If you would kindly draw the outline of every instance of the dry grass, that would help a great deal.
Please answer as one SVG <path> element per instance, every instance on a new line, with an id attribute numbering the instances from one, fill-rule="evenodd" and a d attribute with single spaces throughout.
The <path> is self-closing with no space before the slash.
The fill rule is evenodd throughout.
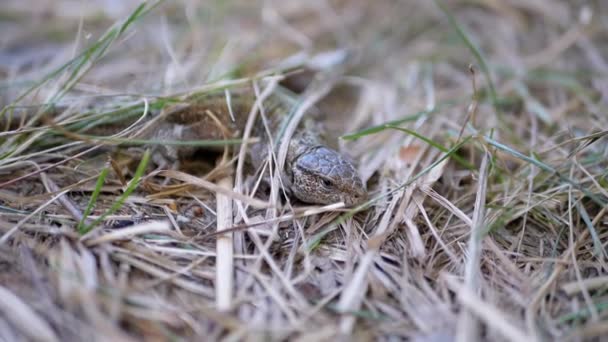
<path id="1" fill-rule="evenodd" d="M 410 338 L 417 341 L 526 340 L 599 340 L 608 334 L 607 254 L 608 152 L 608 7 L 605 1 L 363 1 L 177 1 L 140 4 L 120 1 L 10 0 L 0 7 L 0 104 L 3 108 L 0 139 L 0 339 L 5 340 L 243 340 L 328 340 L 350 336 L 358 340 Z M 219 84 L 256 83 L 260 97 L 268 95 L 281 75 L 290 75 L 303 68 L 317 72 L 293 117 L 307 116 L 306 107 L 316 105 L 327 115 L 321 119 L 341 138 L 340 147 L 358 162 L 360 173 L 370 186 L 370 201 L 356 210 L 283 204 L 277 176 L 268 191 L 258 190 L 258 179 L 244 166 L 245 143 L 219 160 L 191 165 L 183 170 L 154 171 L 154 156 L 115 146 L 132 136 L 130 128 L 102 139 L 77 132 L 104 122 L 153 115 L 183 93 L 200 93 Z M 309 81 L 305 74 L 297 73 L 288 80 L 298 85 Z M 276 147 L 281 165 L 286 145 Z M 230 233 L 213 234 L 231 226 Z"/>

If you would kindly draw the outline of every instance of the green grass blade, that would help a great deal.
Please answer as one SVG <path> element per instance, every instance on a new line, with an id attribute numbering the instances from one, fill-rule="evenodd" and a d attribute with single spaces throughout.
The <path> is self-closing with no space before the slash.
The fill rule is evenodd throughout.
<path id="1" fill-rule="evenodd" d="M 158 0 L 150 5 L 146 2 L 139 5 L 131 15 L 118 28 L 114 27 L 110 29 L 96 42 L 72 59 L 51 72 L 36 82 L 15 99 L 11 105 L 5 107 L 0 114 L 1 116 L 10 108 L 48 81 L 57 77 L 64 72 L 72 69 L 71 73 L 65 83 L 66 85 L 59 90 L 58 93 L 54 94 L 46 107 L 48 109 L 78 82 L 94 64 L 98 60 L 103 57 L 114 41 L 120 37 L 136 21 L 158 6 L 163 0 Z M 88 61 L 92 62 L 81 73 L 81 70 Z"/>
<path id="2" fill-rule="evenodd" d="M 424 110 L 411 114 L 405 116 L 399 119 L 394 120 L 386 122 L 385 123 L 367 128 L 354 133 L 344 135 L 339 138 L 346 140 L 355 140 L 362 137 L 380 132 L 386 129 L 391 129 L 391 126 L 400 126 L 408 122 L 412 122 L 417 120 L 422 117 L 427 116 L 433 115 L 439 112 L 445 107 L 449 107 L 460 104 L 464 101 L 464 98 L 456 98 L 454 99 L 446 100 L 439 103 L 432 109 L 428 110 Z"/>
<path id="3" fill-rule="evenodd" d="M 133 178 L 128 184 L 127 188 L 114 204 L 99 217 L 90 224 L 85 227 L 80 231 L 81 235 L 88 233 L 108 216 L 111 215 L 121 208 L 125 201 L 138 186 L 148 164 L 150 159 L 151 154 L 149 149 L 145 151 L 145 152 L 140 163 L 137 168 Z"/>
<path id="4" fill-rule="evenodd" d="M 114 42 L 124 34 L 129 27 L 146 14 L 158 6 L 164 0 L 159 0 L 147 7 L 147 1 L 140 4 L 124 22 L 118 27 L 114 27 L 104 34 L 100 40 L 90 48 L 85 50 L 78 64 L 73 70 L 64 87 L 56 94 L 52 98 L 50 102 L 55 103 L 60 99 L 77 84 L 98 61 L 105 56 L 107 52 Z M 87 66 L 83 69 L 84 65 L 89 62 Z"/>
<path id="5" fill-rule="evenodd" d="M 496 109 L 498 108 L 498 99 L 494 84 L 493 84 L 489 69 L 480 51 L 472 42 L 468 37 L 464 30 L 454 17 L 451 12 L 443 2 L 439 0 L 434 0 L 438 7 L 443 11 L 447 18 L 450 24 L 457 34 L 462 41 L 471 52 L 475 58 L 480 67 L 488 85 L 490 96 L 493 104 Z"/>
<path id="6" fill-rule="evenodd" d="M 368 135 L 375 134 L 387 129 L 391 129 L 408 122 L 412 122 L 424 116 L 432 114 L 438 112 L 437 106 L 435 109 L 429 110 L 420 111 L 416 113 L 406 116 L 400 119 L 391 121 L 359 131 L 354 133 L 341 136 L 341 139 L 348 140 L 354 140 Z"/>
<path id="7" fill-rule="evenodd" d="M 86 218 L 90 215 L 99 195 L 100 194 L 110 169 L 106 166 L 102 170 L 97 180 L 95 187 L 88 204 L 84 211 L 83 216 L 79 223 L 78 222 L 77 231 L 82 235 L 86 233 L 85 226 Z"/>
<path id="8" fill-rule="evenodd" d="M 185 146 L 208 147 L 217 147 L 235 145 L 243 144 L 243 139 L 210 140 L 189 140 L 185 141 L 177 140 L 156 140 L 140 139 L 124 138 L 100 136 L 80 135 L 84 138 L 96 141 L 105 141 L 113 145 L 155 145 Z"/>
<path id="9" fill-rule="evenodd" d="M 545 171 L 553 173 L 557 173 L 556 169 L 544 163 L 537 159 L 532 158 L 508 146 L 494 140 L 488 137 L 484 137 L 484 141 L 494 147 L 505 152 L 536 166 Z"/>
<path id="10" fill-rule="evenodd" d="M 579 319 L 583 319 L 587 318 L 591 316 L 591 311 L 587 308 L 585 308 L 578 311 L 572 313 L 566 314 L 558 318 L 558 322 L 563 323 L 567 323 L 567 322 Z M 594 304 L 594 305 L 598 312 L 602 312 L 608 309 L 608 302 L 599 302 L 601 303 Z"/>
<path id="11" fill-rule="evenodd" d="M 405 133 L 413 136 L 423 141 L 433 147 L 441 151 L 441 152 L 448 153 L 449 149 L 438 143 L 410 129 L 404 128 L 397 126 L 389 125 L 386 127 L 401 131 Z M 473 165 L 458 155 L 453 153 L 452 158 L 464 167 L 470 170 L 474 169 Z"/>
<path id="12" fill-rule="evenodd" d="M 544 163 L 537 159 L 529 157 L 518 151 L 512 148 L 487 137 L 483 137 L 484 141 L 490 145 L 526 162 L 534 165 L 538 167 L 542 170 L 551 173 L 555 175 L 562 181 L 572 186 L 583 193 L 597 204 L 603 207 L 608 204 L 608 203 L 586 189 L 577 182 L 567 177 L 562 174 L 556 169 L 549 165 Z"/>
<path id="13" fill-rule="evenodd" d="M 602 242 L 597 231 L 594 226 L 592 221 L 587 211 L 579 200 L 576 205 L 577 209 L 589 231 L 594 245 L 595 255 L 604 258 L 606 252 L 602 246 Z"/>

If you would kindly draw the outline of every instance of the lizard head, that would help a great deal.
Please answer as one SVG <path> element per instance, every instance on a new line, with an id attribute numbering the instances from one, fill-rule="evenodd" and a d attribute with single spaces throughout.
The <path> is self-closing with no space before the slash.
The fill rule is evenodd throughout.
<path id="1" fill-rule="evenodd" d="M 353 206 L 361 203 L 366 199 L 367 193 L 365 186 L 360 178 L 354 165 L 339 153 L 324 146 L 318 146 L 308 149 L 296 157 L 291 164 L 292 182 L 292 191 L 295 197 L 304 202 L 322 204 L 329 204 L 342 201 L 347 206 Z"/>

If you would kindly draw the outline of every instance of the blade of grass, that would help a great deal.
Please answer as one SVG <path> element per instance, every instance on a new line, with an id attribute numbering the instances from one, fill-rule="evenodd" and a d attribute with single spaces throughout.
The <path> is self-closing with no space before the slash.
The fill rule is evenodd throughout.
<path id="1" fill-rule="evenodd" d="M 160 145 L 183 146 L 212 147 L 243 144 L 244 140 L 242 139 L 210 140 L 189 140 L 185 141 L 171 140 L 153 140 L 141 139 L 123 138 L 100 136 L 78 135 L 85 139 L 95 141 L 106 141 L 118 145 L 122 144 L 129 145 Z M 250 139 L 249 142 L 256 142 L 256 139 Z"/>
<path id="2" fill-rule="evenodd" d="M 444 13 L 453 29 L 455 30 L 459 37 L 465 45 L 471 52 L 475 58 L 481 69 L 487 82 L 492 103 L 498 113 L 498 103 L 497 94 L 487 64 L 480 51 L 472 42 L 468 37 L 464 30 L 454 17 L 451 12 L 443 2 L 439 0 L 433 0 L 436 4 Z"/>
<path id="3" fill-rule="evenodd" d="M 390 126 L 399 126 L 405 123 L 415 121 L 422 117 L 435 114 L 439 112 L 444 108 L 449 107 L 460 104 L 464 101 L 465 97 L 461 98 L 456 98 L 443 101 L 435 106 L 433 109 L 428 110 L 424 110 L 411 114 L 407 115 L 402 118 L 386 122 L 385 123 L 367 128 L 354 133 L 344 135 L 340 137 L 340 139 L 349 140 L 355 140 L 362 137 L 380 132 L 386 129 L 393 128 Z"/>
<path id="4" fill-rule="evenodd" d="M 164 0 L 159 0 L 147 7 L 147 2 L 141 3 L 122 24 L 111 29 L 97 42 L 90 48 L 84 51 L 76 61 L 76 66 L 65 83 L 67 85 L 54 95 L 49 102 L 55 103 L 77 84 L 95 64 L 98 61 L 103 57 L 115 41 L 123 35 L 129 27 L 160 4 Z M 81 69 L 87 62 L 91 62 L 81 71 Z"/>
<path id="5" fill-rule="evenodd" d="M 595 253 L 596 256 L 600 256 L 605 257 L 605 251 L 602 246 L 602 242 L 596 230 L 592 221 L 583 205 L 582 205 L 580 201 L 576 202 L 577 209 L 589 231 L 593 241 Z"/>
<path id="6" fill-rule="evenodd" d="M 37 114 L 28 120 L 25 126 L 29 126 L 33 124 L 37 121 L 47 112 L 69 91 L 79 82 L 106 53 L 109 49 L 123 34 L 134 22 L 142 17 L 160 4 L 164 0 L 159 0 L 148 6 L 147 2 L 142 3 L 133 12 L 121 25 L 115 26 L 106 32 L 99 40 L 76 57 L 48 74 L 19 96 L 8 106 L 7 106 L 0 111 L 0 116 L 4 116 L 5 113 L 17 103 L 44 84 L 52 79 L 56 78 L 64 72 L 69 72 L 69 75 L 62 85 L 50 98 Z M 33 143 L 45 135 L 41 132 L 32 135 L 25 140 L 18 142 L 17 136 L 11 138 L 4 142 L 1 148 L 8 152 L 3 154 L 2 159 L 9 158 L 28 148 Z"/>
<path id="7" fill-rule="evenodd" d="M 448 153 L 449 149 L 438 143 L 412 130 L 392 125 L 387 125 L 386 127 L 400 131 L 413 136 L 423 141 L 433 147 L 445 153 Z M 453 154 L 452 158 L 464 167 L 470 170 L 474 169 L 473 165 L 465 160 L 457 154 Z"/>
<path id="8" fill-rule="evenodd" d="M 126 189 L 113 205 L 95 220 L 90 224 L 83 228 L 79 231 L 81 235 L 88 233 L 108 216 L 111 215 L 121 208 L 125 201 L 138 186 L 143 175 L 150 158 L 151 154 L 148 148 L 144 153 L 142 159 L 137 168 L 133 178 Z"/>
<path id="9" fill-rule="evenodd" d="M 585 308 L 578 311 L 571 313 L 563 315 L 559 318 L 558 317 L 558 322 L 562 323 L 566 323 L 570 321 L 580 319 L 584 319 L 590 317 L 591 313 L 589 309 Z M 607 309 L 608 309 L 608 302 L 603 302 L 595 304 L 596 309 L 599 311 L 603 311 Z"/>
<path id="10" fill-rule="evenodd" d="M 528 163 L 532 164 L 538 167 L 544 171 L 551 173 L 555 175 L 562 181 L 567 183 L 571 185 L 575 188 L 580 191 L 596 203 L 602 207 L 608 204 L 599 197 L 583 187 L 578 183 L 562 174 L 556 169 L 549 165 L 540 161 L 540 160 L 527 156 L 520 152 L 510 147 L 496 141 L 488 137 L 483 136 L 484 141 L 492 146 Z"/>
<path id="11" fill-rule="evenodd" d="M 408 122 L 414 121 L 424 116 L 429 115 L 435 113 L 439 111 L 439 106 L 434 109 L 430 110 L 425 110 L 406 116 L 401 119 L 391 121 L 375 126 L 365 129 L 361 130 L 357 132 L 341 136 L 340 138 L 346 140 L 355 140 L 365 136 L 378 133 L 386 129 L 399 128 L 398 126 Z"/>
<path id="12" fill-rule="evenodd" d="M 74 58 L 52 71 L 34 84 L 14 100 L 12 104 L 4 108 L 0 114 L 3 115 L 7 109 L 12 107 L 32 92 L 48 81 L 58 76 L 63 72 L 68 70 L 73 67 L 71 75 L 65 83 L 70 85 L 53 96 L 51 101 L 48 101 L 47 106 L 52 106 L 64 93 L 75 85 L 74 79 L 79 80 L 93 65 L 98 60 L 103 57 L 110 46 L 137 20 L 144 16 L 165 0 L 158 0 L 147 7 L 147 2 L 140 4 L 133 12 L 120 26 L 116 26 L 107 31 L 100 39 Z M 79 72 L 83 65 L 93 57 L 95 58 L 89 67 L 79 76 Z"/>
<path id="13" fill-rule="evenodd" d="M 84 228 L 85 227 L 85 223 L 94 206 L 101 191 L 104 183 L 110 169 L 106 166 L 101 171 L 90 199 L 89 202 L 77 227 L 77 231 L 82 235 L 86 232 Z"/>

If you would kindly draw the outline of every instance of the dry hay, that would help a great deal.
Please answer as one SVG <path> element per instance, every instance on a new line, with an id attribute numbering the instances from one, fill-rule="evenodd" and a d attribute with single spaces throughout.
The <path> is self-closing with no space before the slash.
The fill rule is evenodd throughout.
<path id="1" fill-rule="evenodd" d="M 417 341 L 598 339 L 608 333 L 606 318 L 607 165 L 608 45 L 608 8 L 605 2 L 533 1 L 286 1 L 172 2 L 150 3 L 13 0 L 0 7 L 0 63 L 2 118 L 0 177 L 0 335 L 3 340 L 123 340 L 274 339 L 326 340 L 350 336 L 359 340 L 410 338 Z M 276 177 L 266 189 L 240 159 L 226 154 L 216 161 L 196 162 L 179 170 L 155 170 L 153 163 L 138 169 L 144 150 L 115 147 L 134 132 L 125 130 L 105 139 L 83 135 L 81 129 L 126 116 L 150 115 L 184 93 L 200 93 L 218 84 L 251 83 L 262 93 L 279 80 L 297 90 L 310 83 L 300 106 L 315 105 L 328 115 L 321 119 L 337 134 L 344 135 L 339 146 L 356 160 L 370 190 L 370 202 L 354 211 L 335 206 L 319 207 L 284 202 Z M 236 156 L 245 154 L 243 145 L 235 147 Z M 213 234 L 231 227 L 230 234 Z"/>

